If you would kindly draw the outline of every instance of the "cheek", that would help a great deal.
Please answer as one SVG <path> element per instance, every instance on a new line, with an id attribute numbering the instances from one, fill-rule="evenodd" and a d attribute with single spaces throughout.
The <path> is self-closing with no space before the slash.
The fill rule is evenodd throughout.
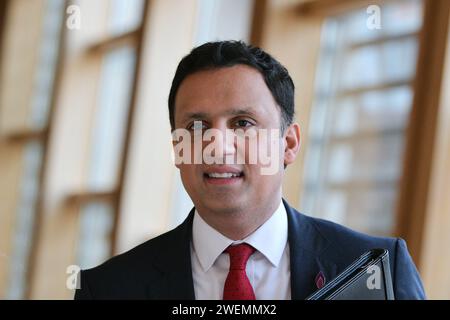
<path id="1" fill-rule="evenodd" d="M 180 175 L 182 180 L 184 184 L 193 184 L 197 182 L 197 177 L 196 170 L 195 166 L 191 165 L 182 164 L 180 167 Z"/>
<path id="2" fill-rule="evenodd" d="M 260 202 L 261 203 L 265 201 L 274 195 L 278 192 L 282 182 L 282 178 L 280 173 L 272 175 L 262 175 L 260 172 L 260 167 L 252 168 L 251 177 L 248 182 L 248 186 L 246 190 L 247 195 L 256 203 Z"/>
<path id="3" fill-rule="evenodd" d="M 282 146 L 280 146 L 280 139 L 272 139 L 270 133 L 266 134 L 264 132 L 255 137 L 242 139 L 243 138 L 238 138 L 236 145 L 237 154 L 241 159 L 245 159 L 245 163 L 251 165 L 264 165 L 268 166 L 270 159 L 274 158 L 275 161 L 279 160 L 283 155 L 281 152 Z"/>
<path id="4" fill-rule="evenodd" d="M 270 176 L 279 175 L 282 173 L 284 165 L 284 149 L 283 140 L 276 137 L 272 137 L 268 139 L 264 139 L 258 143 L 258 167 L 259 165 L 264 176 L 268 175 Z"/>
<path id="5" fill-rule="evenodd" d="M 283 171 L 278 168 L 271 170 L 267 170 L 267 166 L 263 166 L 259 164 L 253 165 L 247 167 L 249 172 L 248 179 L 249 183 L 252 184 L 255 189 L 263 190 L 264 189 L 271 189 L 274 184 L 278 184 L 282 182 L 283 176 Z M 263 174 L 264 172 L 268 172 L 272 174 Z M 266 167 L 266 170 L 262 169 Z"/>

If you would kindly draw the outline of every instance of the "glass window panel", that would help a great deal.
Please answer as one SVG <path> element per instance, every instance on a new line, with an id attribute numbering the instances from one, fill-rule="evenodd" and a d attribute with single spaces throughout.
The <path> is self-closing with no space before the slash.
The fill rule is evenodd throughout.
<path id="1" fill-rule="evenodd" d="M 312 143 L 308 148 L 310 165 L 308 167 L 308 171 L 305 172 L 305 179 L 306 183 L 312 183 L 320 178 L 320 170 L 321 150 L 322 152 L 320 143 Z"/>
<path id="2" fill-rule="evenodd" d="M 321 63 L 318 67 L 317 72 L 316 83 L 315 83 L 317 95 L 318 97 L 327 96 L 331 89 L 333 84 L 331 75 L 333 75 L 331 71 L 335 68 L 334 61 L 336 52 L 336 48 L 338 40 L 339 40 L 338 25 L 335 21 L 328 21 L 323 25 L 322 37 L 321 41 L 323 45 L 319 54 Z"/>
<path id="3" fill-rule="evenodd" d="M 110 11 L 109 26 L 109 30 L 112 35 L 116 35 L 121 34 L 132 31 L 138 28 L 142 22 L 145 0 L 110 0 Z"/>
<path id="4" fill-rule="evenodd" d="M 383 235 L 389 234 L 393 229 L 398 182 L 400 178 L 406 127 L 412 103 L 413 92 L 409 84 L 413 81 L 417 56 L 417 39 L 414 32 L 420 28 L 422 10 L 420 1 L 411 1 L 406 7 L 403 1 L 394 1 L 381 5 L 382 29 L 377 31 L 366 28 L 367 15 L 364 8 L 327 19 L 323 28 L 321 49 L 316 77 L 316 91 L 309 126 L 309 141 L 306 152 L 301 209 L 310 214 L 346 224 L 360 231 Z M 407 37 L 395 38 L 394 35 L 406 33 Z M 411 12 L 411 16 L 402 18 L 407 12 Z M 375 39 L 383 39 L 376 42 L 369 42 Z M 386 21 L 394 18 L 399 21 Z"/>
<path id="5" fill-rule="evenodd" d="M 92 139 L 92 143 L 89 178 L 88 184 L 89 190 L 96 191 L 110 190 L 116 186 L 124 139 L 134 74 L 135 62 L 135 48 L 125 47 L 109 52 L 104 59 L 100 87 L 98 106 L 95 116 L 95 120 Z"/>
<path id="6" fill-rule="evenodd" d="M 337 18 L 340 27 L 350 43 L 373 40 L 374 39 L 381 37 L 380 32 L 374 32 L 374 30 L 369 29 L 366 27 L 366 23 L 368 16 L 366 12 L 366 8 L 362 8 L 364 9 L 354 11 Z"/>
<path id="7" fill-rule="evenodd" d="M 393 36 L 417 32 L 420 29 L 422 21 L 422 4 L 420 0 L 404 0 L 400 1 L 386 2 L 380 6 L 381 22 L 381 29 L 370 29 L 365 26 L 369 15 L 366 11 L 367 7 L 345 14 L 334 19 L 338 21 L 343 33 L 344 33 L 349 44 L 371 41 L 382 38 L 386 36 Z"/>
<path id="8" fill-rule="evenodd" d="M 53 89 L 54 80 L 56 72 L 60 40 L 60 35 L 62 28 L 64 8 L 64 1 L 56 0 L 48 0 L 44 3 L 46 4 L 45 15 L 42 27 L 42 38 L 40 44 L 39 63 L 37 63 L 37 69 L 35 75 L 35 86 L 32 99 L 31 114 L 31 127 L 37 129 L 42 129 L 47 126 Z"/>
<path id="9" fill-rule="evenodd" d="M 392 3 L 387 3 L 382 8 L 382 27 L 386 34 L 393 35 L 416 32 L 420 29 L 422 22 L 422 2 L 419 0 L 405 0 Z"/>
<path id="10" fill-rule="evenodd" d="M 344 192 L 336 190 L 328 190 L 326 194 L 327 201 L 323 203 L 321 209 L 324 214 L 324 218 L 333 221 L 343 224 L 346 223 L 346 218 L 348 211 L 348 195 Z"/>
<path id="11" fill-rule="evenodd" d="M 358 122 L 359 128 L 376 129 L 391 129 L 395 128 L 400 129 L 405 128 L 406 124 L 405 121 L 410 111 L 413 96 L 411 87 L 406 86 L 380 91 L 373 91 L 361 95 L 359 100 L 360 104 Z"/>
<path id="12" fill-rule="evenodd" d="M 335 114 L 332 120 L 332 133 L 337 136 L 346 136 L 359 133 L 366 131 L 383 130 L 400 130 L 404 129 L 406 125 L 405 121 L 409 113 L 412 101 L 412 91 L 410 87 L 405 86 L 395 88 L 375 91 L 371 91 L 355 96 L 344 98 L 337 102 Z M 323 110 L 319 110 L 320 114 L 323 114 Z"/>
<path id="13" fill-rule="evenodd" d="M 342 89 L 347 90 L 361 87 L 374 86 L 382 83 L 406 80 L 412 77 L 415 71 L 415 64 L 417 52 L 417 40 L 414 36 L 403 40 L 393 41 L 389 41 L 379 45 L 374 45 L 362 47 L 351 51 L 345 55 L 343 70 Z"/>
<path id="14" fill-rule="evenodd" d="M 377 47 L 372 46 L 370 47 L 363 47 L 352 51 L 346 54 L 343 62 L 342 79 L 341 86 L 342 84 L 342 90 L 347 90 L 362 87 L 376 85 L 382 81 L 382 69 L 380 65 L 382 61 L 381 50 Z"/>
<path id="15" fill-rule="evenodd" d="M 33 238 L 35 217 L 35 212 L 39 186 L 43 152 L 41 143 L 33 142 L 25 145 L 23 156 L 23 172 L 22 181 L 20 185 L 20 196 L 15 220 L 12 256 L 10 260 L 10 272 L 8 277 L 9 283 L 9 287 L 7 291 L 7 299 L 23 299 L 27 286 L 26 279 L 28 262 Z"/>
<path id="16" fill-rule="evenodd" d="M 8 260 L 9 264 L 9 270 L 6 294 L 6 299 L 24 299 L 28 287 L 27 278 L 30 256 L 35 229 L 35 223 L 44 149 L 41 141 L 31 141 L 23 145 L 22 179 L 18 193 L 19 197 L 15 217 L 11 256 Z M 42 2 L 44 16 L 39 27 L 41 36 L 39 41 L 36 69 L 32 75 L 34 83 L 30 104 L 29 123 L 31 129 L 39 130 L 47 127 L 53 92 L 54 80 L 57 67 L 59 49 L 64 13 L 64 2 L 59 0 L 46 0 Z"/>
<path id="17" fill-rule="evenodd" d="M 394 221 L 394 215 L 391 214 L 395 208 L 395 204 L 397 192 L 394 186 L 390 188 L 383 187 L 354 190 L 348 192 L 348 205 L 346 215 L 345 224 L 354 229 L 371 234 L 376 234 L 382 236 L 390 236 L 393 231 Z"/>
<path id="18" fill-rule="evenodd" d="M 335 115 L 332 120 L 333 134 L 340 136 L 350 135 L 355 133 L 359 129 L 358 118 L 358 108 L 357 99 L 352 98 L 348 98 L 340 102 L 337 108 Z"/>
<path id="19" fill-rule="evenodd" d="M 326 103 L 327 101 L 324 99 L 317 99 L 319 100 L 316 105 L 316 108 L 311 116 L 312 116 L 312 120 L 310 126 L 310 133 L 311 137 L 317 139 L 321 139 L 323 136 L 326 128 L 325 126 L 327 122 L 328 111 L 328 107 Z"/>
<path id="20" fill-rule="evenodd" d="M 317 184 L 304 184 L 304 188 L 303 192 L 302 197 L 301 207 L 304 212 L 307 213 L 311 214 L 316 211 L 319 212 L 319 211 L 323 213 L 322 208 L 318 208 L 318 204 L 315 200 L 316 198 L 319 194 L 318 188 L 319 184 L 315 183 Z M 323 214 L 319 216 L 323 218 L 324 218 L 326 214 Z"/>
<path id="21" fill-rule="evenodd" d="M 414 76 L 416 64 L 418 47 L 416 37 L 411 37 L 397 41 L 390 41 L 381 46 L 381 53 L 380 62 L 384 75 L 384 82 L 408 79 Z"/>
<path id="22" fill-rule="evenodd" d="M 77 264 L 83 269 L 91 268 L 100 264 L 109 258 L 111 254 L 111 239 L 113 230 L 114 214 L 111 205 L 104 203 L 90 203 L 83 207 L 80 213 L 80 231 L 78 245 Z"/>
<path id="23" fill-rule="evenodd" d="M 352 171 L 356 169 L 353 167 L 354 161 L 354 151 L 352 145 L 346 144 L 340 144 L 332 147 L 329 157 L 327 174 L 327 178 L 329 182 L 337 183 L 341 182 L 345 182 L 351 179 L 352 175 Z"/>
<path id="24" fill-rule="evenodd" d="M 327 173 L 326 178 L 329 183 L 345 183 L 351 181 L 367 181 L 373 184 L 394 181 L 399 177 L 400 171 L 400 161 L 403 151 L 403 135 L 400 131 L 398 134 L 388 134 L 384 135 L 380 134 L 371 136 L 357 137 L 355 141 L 333 145 L 329 147 L 330 153 L 327 159 Z"/>

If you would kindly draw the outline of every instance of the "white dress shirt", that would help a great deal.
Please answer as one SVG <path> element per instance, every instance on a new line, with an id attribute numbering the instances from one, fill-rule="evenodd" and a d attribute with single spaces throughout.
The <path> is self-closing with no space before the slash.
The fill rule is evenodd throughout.
<path id="1" fill-rule="evenodd" d="M 246 268 L 246 272 L 255 294 L 257 300 L 273 299 L 278 300 L 286 300 L 291 299 L 290 272 L 287 214 L 282 201 L 277 209 L 269 219 L 254 232 L 246 238 L 240 241 L 234 241 L 226 237 L 206 223 L 195 210 L 193 225 L 193 234 L 191 246 L 191 258 L 195 295 L 197 300 L 222 300 L 224 285 L 229 269 L 229 255 L 223 252 L 230 244 L 248 243 L 256 249 L 255 253 L 249 258 Z"/>

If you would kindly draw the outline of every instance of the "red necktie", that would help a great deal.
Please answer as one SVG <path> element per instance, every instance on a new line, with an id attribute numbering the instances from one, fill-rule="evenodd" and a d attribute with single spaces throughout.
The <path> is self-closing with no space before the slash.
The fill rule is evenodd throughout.
<path id="1" fill-rule="evenodd" d="M 249 245 L 245 243 L 233 246 L 229 246 L 225 251 L 230 255 L 230 265 L 229 272 L 225 281 L 223 299 L 226 300 L 255 300 L 255 295 L 252 287 L 246 273 L 246 265 L 249 258 L 255 251 L 255 249 Z"/>

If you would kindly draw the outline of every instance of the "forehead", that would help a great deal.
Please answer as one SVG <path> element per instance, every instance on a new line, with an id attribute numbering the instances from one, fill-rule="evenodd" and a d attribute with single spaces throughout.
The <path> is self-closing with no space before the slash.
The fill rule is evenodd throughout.
<path id="1" fill-rule="evenodd" d="M 175 120 L 179 119 L 188 113 L 204 113 L 212 116 L 222 114 L 232 114 L 234 110 L 250 109 L 255 113 L 263 114 L 279 112 L 275 101 L 260 72 L 254 68 L 244 65 L 238 65 L 231 67 L 227 67 L 197 72 L 186 77 L 179 87 L 175 101 Z"/>

